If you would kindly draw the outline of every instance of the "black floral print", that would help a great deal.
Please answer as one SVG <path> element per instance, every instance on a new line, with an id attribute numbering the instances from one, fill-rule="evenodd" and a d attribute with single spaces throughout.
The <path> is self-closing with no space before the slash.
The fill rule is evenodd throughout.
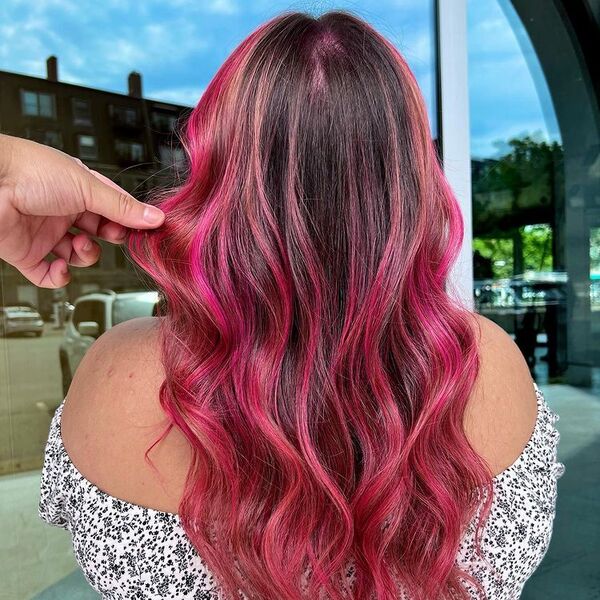
<path id="1" fill-rule="evenodd" d="M 52 419 L 46 446 L 40 486 L 39 517 L 49 524 L 67 529 L 71 534 L 75 557 L 89 583 L 105 600 L 150 600 L 159 599 L 220 600 L 215 579 L 186 536 L 177 514 L 147 508 L 110 496 L 89 481 L 77 470 L 64 449 L 59 428 L 64 399 Z M 551 538 L 557 497 L 557 481 L 563 474 L 566 467 L 556 459 L 560 435 L 554 424 L 560 417 L 549 408 L 539 387 L 534 383 L 538 404 L 538 413 L 534 431 L 524 450 L 511 466 L 494 478 L 494 495 L 491 513 L 482 534 L 482 557 L 475 553 L 474 535 L 477 515 L 464 533 L 456 563 L 481 583 L 490 600 L 510 600 L 519 598 L 524 585 L 546 553 Z M 353 568 L 347 570 L 348 583 L 352 586 Z M 475 599 L 475 588 L 465 583 Z M 408 600 L 401 592 L 398 598 Z"/>

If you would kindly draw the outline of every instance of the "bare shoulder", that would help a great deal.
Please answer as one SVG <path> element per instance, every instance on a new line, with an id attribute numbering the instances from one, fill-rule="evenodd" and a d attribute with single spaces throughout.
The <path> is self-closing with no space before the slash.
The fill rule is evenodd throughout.
<path id="1" fill-rule="evenodd" d="M 64 414 L 79 412 L 77 409 L 92 405 L 97 412 L 110 412 L 116 409 L 128 412 L 131 406 L 135 404 L 135 412 L 145 411 L 151 408 L 151 402 L 144 402 L 139 393 L 144 391 L 148 392 L 159 386 L 164 374 L 160 360 L 159 335 L 159 317 L 138 317 L 118 324 L 104 332 L 87 350 L 74 375 L 67 397 Z M 102 392 L 103 402 L 97 402 L 97 394 Z"/>
<path id="2" fill-rule="evenodd" d="M 483 316 L 473 313 L 473 324 L 479 352 L 480 368 L 465 414 L 465 430 L 468 438 L 475 449 L 488 463 L 493 475 L 497 475 L 514 463 L 525 447 L 533 432 L 537 418 L 537 400 L 532 378 L 526 361 L 521 351 L 509 334 L 497 324 Z"/>
<path id="3" fill-rule="evenodd" d="M 121 323 L 108 330 L 93 343 L 78 366 L 69 389 L 61 418 L 61 432 L 65 449 L 80 472 L 89 480 L 108 493 L 131 502 L 176 513 L 180 484 L 184 477 L 186 461 L 181 456 L 186 453 L 185 439 L 174 427 L 170 434 L 148 454 L 161 474 L 160 481 L 150 466 L 145 462 L 144 452 L 160 436 L 168 422 L 159 402 L 159 391 L 164 375 L 160 352 L 160 317 L 139 317 Z"/>

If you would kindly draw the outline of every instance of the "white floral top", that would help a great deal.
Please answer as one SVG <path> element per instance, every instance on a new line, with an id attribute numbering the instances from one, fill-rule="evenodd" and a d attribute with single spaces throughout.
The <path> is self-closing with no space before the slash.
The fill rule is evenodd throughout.
<path id="1" fill-rule="evenodd" d="M 59 425 L 64 399 L 51 421 L 42 473 L 39 515 L 46 523 L 67 529 L 71 535 L 76 559 L 89 583 L 106 600 L 140 600 L 171 599 L 218 600 L 215 580 L 185 534 L 177 514 L 147 508 L 110 496 L 86 479 L 72 463 L 62 443 Z M 490 600 L 518 599 L 525 582 L 539 565 L 548 548 L 552 533 L 557 493 L 557 480 L 564 472 L 565 466 L 557 460 L 557 448 L 560 435 L 554 424 L 559 418 L 548 406 L 540 389 L 534 382 L 538 404 L 538 413 L 534 431 L 524 450 L 514 463 L 494 479 L 494 499 L 490 516 L 483 531 L 482 544 L 485 560 L 474 556 L 475 518 L 464 535 L 457 559 L 459 565 L 481 582 Z M 348 576 L 351 582 L 353 570 L 350 566 Z M 468 588 L 474 598 L 475 590 Z"/>

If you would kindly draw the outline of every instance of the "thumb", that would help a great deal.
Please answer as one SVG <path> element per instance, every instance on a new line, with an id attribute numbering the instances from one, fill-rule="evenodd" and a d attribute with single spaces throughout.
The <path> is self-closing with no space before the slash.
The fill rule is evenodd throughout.
<path id="1" fill-rule="evenodd" d="M 132 196 L 107 177 L 95 171 L 90 170 L 89 196 L 84 199 L 86 210 L 105 217 L 110 220 L 130 228 L 151 228 L 161 226 L 166 216 L 159 208 L 139 201 Z"/>

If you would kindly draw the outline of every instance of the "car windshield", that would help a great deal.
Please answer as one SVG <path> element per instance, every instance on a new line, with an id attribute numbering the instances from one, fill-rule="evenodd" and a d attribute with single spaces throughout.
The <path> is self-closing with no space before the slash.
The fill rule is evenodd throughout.
<path id="1" fill-rule="evenodd" d="M 149 292 L 137 295 L 118 298 L 114 301 L 113 306 L 112 322 L 113 326 L 119 323 L 133 318 L 145 316 L 153 316 L 155 306 L 158 301 L 158 292 Z"/>

